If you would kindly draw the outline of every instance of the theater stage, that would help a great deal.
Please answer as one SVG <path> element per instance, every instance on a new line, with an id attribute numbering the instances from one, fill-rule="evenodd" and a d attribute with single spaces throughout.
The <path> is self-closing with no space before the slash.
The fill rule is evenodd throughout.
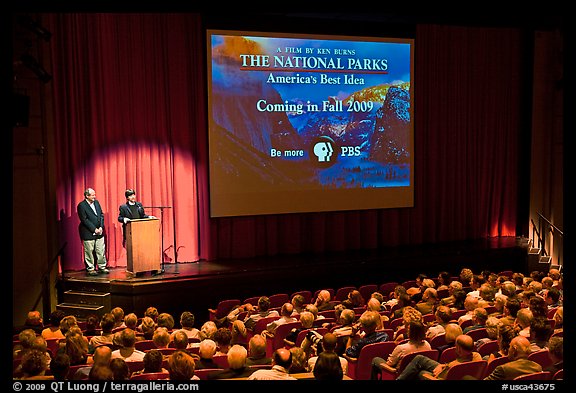
<path id="1" fill-rule="evenodd" d="M 86 276 L 85 271 L 65 272 L 59 277 L 59 308 L 67 308 L 61 304 L 89 304 L 96 299 L 105 303 L 95 313 L 100 314 L 120 305 L 126 312 L 134 312 L 141 317 L 148 306 L 156 306 L 160 312 L 169 312 L 177 318 L 182 311 L 188 310 L 194 313 L 199 325 L 208 318 L 208 308 L 215 308 L 220 300 L 235 298 L 241 300 L 252 296 L 271 295 L 277 293 L 291 293 L 301 290 L 314 291 L 321 288 L 338 288 L 344 286 L 359 286 L 367 284 L 380 284 L 392 281 L 401 282 L 414 279 L 420 272 L 435 278 L 440 271 L 445 270 L 454 276 L 464 267 L 469 267 L 475 272 L 486 269 L 496 272 L 511 270 L 527 273 L 527 250 L 525 241 L 512 237 L 503 237 L 460 242 L 335 253 L 265 257 L 191 262 L 191 263 L 164 264 L 164 273 L 155 275 L 149 272 L 133 277 L 122 267 L 110 269 L 110 275 Z M 77 309 L 77 316 L 81 318 L 89 311 Z"/>

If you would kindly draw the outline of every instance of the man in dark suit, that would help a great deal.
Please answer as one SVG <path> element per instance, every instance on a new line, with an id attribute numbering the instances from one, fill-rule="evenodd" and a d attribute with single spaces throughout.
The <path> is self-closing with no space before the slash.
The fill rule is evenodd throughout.
<path id="1" fill-rule="evenodd" d="M 106 267 L 107 261 L 105 255 L 104 224 L 104 215 L 101 207 L 99 203 L 96 199 L 96 192 L 91 188 L 84 190 L 84 200 L 77 205 L 77 212 L 80 220 L 79 229 L 80 238 L 82 239 L 84 248 L 84 258 L 87 269 L 87 274 L 91 276 L 95 276 L 99 273 L 108 275 L 109 271 Z M 94 253 L 96 253 L 96 261 L 98 268 L 98 273 L 95 269 Z"/>
<path id="2" fill-rule="evenodd" d="M 146 215 L 143 205 L 139 202 L 136 201 L 136 192 L 132 189 L 128 189 L 125 191 L 126 203 L 119 206 L 119 212 L 118 221 L 122 223 L 123 227 L 123 245 L 125 244 L 126 238 L 126 233 L 125 228 L 127 223 L 133 219 L 154 218 L 157 217 Z"/>

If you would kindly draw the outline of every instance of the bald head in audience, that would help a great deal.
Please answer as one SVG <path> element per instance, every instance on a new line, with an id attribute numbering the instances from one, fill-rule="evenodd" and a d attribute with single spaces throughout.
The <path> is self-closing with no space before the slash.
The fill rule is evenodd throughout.
<path id="1" fill-rule="evenodd" d="M 247 350 L 242 346 L 237 344 L 232 346 L 229 350 L 227 354 L 228 364 L 229 364 L 229 368 L 238 370 L 244 368 L 246 364 L 247 354 Z"/>
<path id="2" fill-rule="evenodd" d="M 530 345 L 530 341 L 525 337 L 517 336 L 512 339 L 508 352 L 508 357 L 513 360 L 522 359 L 527 359 L 531 352 Z"/>
<path id="3" fill-rule="evenodd" d="M 109 365 L 111 360 L 112 351 L 110 347 L 106 345 L 102 345 L 95 348 L 93 356 L 93 361 L 94 365 L 98 364 Z"/>
<path id="4" fill-rule="evenodd" d="M 292 361 L 292 354 L 288 349 L 284 348 L 279 348 L 274 352 L 273 357 L 273 363 L 276 365 L 283 367 L 287 370 L 290 368 Z"/>
<path id="5" fill-rule="evenodd" d="M 254 358 L 258 358 L 265 357 L 266 351 L 266 338 L 259 334 L 255 334 L 249 341 L 249 349 L 250 357 Z"/>

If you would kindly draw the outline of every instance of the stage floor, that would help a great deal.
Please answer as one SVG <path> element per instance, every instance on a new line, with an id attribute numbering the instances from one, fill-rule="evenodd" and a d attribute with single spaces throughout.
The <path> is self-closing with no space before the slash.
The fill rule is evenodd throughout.
<path id="1" fill-rule="evenodd" d="M 160 274 L 152 274 L 152 272 L 143 272 L 135 276 L 122 267 L 109 268 L 111 274 L 103 274 L 96 276 L 88 276 L 85 271 L 66 271 L 61 274 L 61 279 L 103 282 L 110 282 L 117 281 L 134 283 L 153 280 L 178 279 L 189 277 L 208 277 L 245 272 L 270 271 L 286 269 L 297 269 L 304 267 L 350 263 L 354 264 L 393 259 L 420 258 L 434 257 L 440 255 L 450 256 L 457 255 L 472 255 L 476 253 L 480 254 L 496 250 L 514 248 L 518 246 L 518 240 L 514 237 L 501 237 L 462 242 L 457 242 L 434 245 L 425 245 L 405 247 L 396 247 L 383 250 L 360 250 L 337 253 L 290 255 L 284 255 L 269 257 L 262 257 L 177 263 L 164 263 L 164 272 Z M 406 280 L 414 278 L 407 276 Z"/>
<path id="2" fill-rule="evenodd" d="M 109 274 L 88 277 L 84 271 L 64 272 L 59 279 L 61 297 L 66 290 L 106 292 L 111 294 L 111 306 L 121 306 L 128 312 L 135 312 L 140 316 L 149 305 L 178 316 L 183 310 L 191 310 L 201 320 L 208 318 L 208 308 L 215 308 L 220 300 L 231 299 L 245 299 L 252 296 L 271 295 L 277 293 L 293 293 L 300 290 L 314 291 L 323 288 L 337 288 L 345 286 L 356 286 L 413 280 L 421 272 L 433 278 L 444 269 L 456 277 L 463 267 L 470 267 L 475 273 L 487 269 L 497 273 L 504 270 L 525 271 L 526 252 L 515 237 L 507 237 L 441 244 L 391 248 L 383 250 L 368 250 L 326 254 L 296 255 L 192 262 L 164 265 L 164 273 L 155 275 L 145 272 L 134 277 L 123 267 L 111 268 Z"/>

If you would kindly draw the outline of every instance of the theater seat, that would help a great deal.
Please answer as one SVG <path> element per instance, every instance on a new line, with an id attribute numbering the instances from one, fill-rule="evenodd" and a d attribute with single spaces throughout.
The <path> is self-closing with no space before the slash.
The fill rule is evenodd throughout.
<path id="1" fill-rule="evenodd" d="M 134 375 L 129 379 L 132 380 L 165 380 L 169 379 L 170 375 L 168 372 L 157 372 L 155 373 L 143 373 Z"/>

